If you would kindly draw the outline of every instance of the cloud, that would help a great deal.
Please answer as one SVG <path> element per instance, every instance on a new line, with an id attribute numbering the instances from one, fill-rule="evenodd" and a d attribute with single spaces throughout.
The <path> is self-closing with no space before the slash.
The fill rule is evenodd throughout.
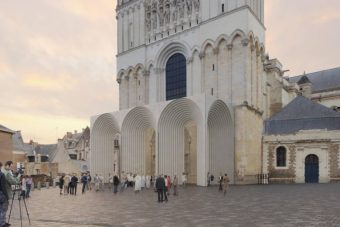
<path id="1" fill-rule="evenodd" d="M 41 75 L 33 73 L 31 73 L 24 77 L 22 85 L 25 87 L 29 87 L 43 90 L 52 91 L 58 91 L 62 92 L 68 90 L 72 90 L 76 85 L 76 80 L 73 78 L 69 76 L 63 75 L 57 76 L 54 78 L 49 77 L 45 75 Z"/>
<path id="2" fill-rule="evenodd" d="M 89 119 L 93 115 L 104 112 L 110 112 L 118 108 L 117 86 L 115 80 L 115 58 L 116 30 L 114 10 L 114 2 L 110 0 L 102 0 L 94 2 L 89 0 L 66 0 L 56 1 L 34 0 L 28 1 L 13 0 L 9 1 L 0 1 L 0 85 L 2 93 L 0 97 L 0 106 L 2 110 L 10 111 L 17 118 L 31 117 L 49 119 L 48 123 L 52 129 L 63 123 L 59 121 L 53 121 L 53 117 L 70 119 L 74 122 L 82 122 L 83 126 L 70 123 L 73 127 L 78 128 L 84 127 L 84 119 Z M 1 124 L 10 124 L 15 123 L 15 129 L 26 128 L 24 120 L 20 121 L 22 126 L 17 125 L 15 119 L 1 117 Z M 45 134 L 46 125 L 42 125 L 38 119 L 35 128 L 45 128 L 37 131 Z"/>

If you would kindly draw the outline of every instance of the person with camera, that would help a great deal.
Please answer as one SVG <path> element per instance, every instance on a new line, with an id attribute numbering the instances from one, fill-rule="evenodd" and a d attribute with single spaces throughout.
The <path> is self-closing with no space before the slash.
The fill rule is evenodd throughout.
<path id="1" fill-rule="evenodd" d="M 5 182 L 6 180 L 5 187 L 8 195 L 7 199 L 4 204 L 1 208 L 1 215 L 3 211 L 4 213 L 4 219 L 6 218 L 6 214 L 8 209 L 9 202 L 8 199 L 11 199 L 13 195 L 12 192 L 12 185 L 19 185 L 20 183 L 20 173 L 15 177 L 14 178 L 12 171 L 13 167 L 13 163 L 12 161 L 8 161 L 5 163 L 5 167 L 3 171 L 2 171 L 5 177 Z M 1 226 L 10 226 L 10 224 L 6 223 L 5 224 Z M 2 218 L 1 216 L 1 220 L 2 222 Z"/>
<path id="2" fill-rule="evenodd" d="M 6 212 L 8 208 L 8 201 L 9 199 L 6 187 L 6 179 L 4 174 L 1 170 L 0 172 L 0 227 L 5 227 L 11 225 L 7 223 L 6 222 Z M 0 171 L 2 167 L 3 166 L 1 162 L 0 163 Z"/>

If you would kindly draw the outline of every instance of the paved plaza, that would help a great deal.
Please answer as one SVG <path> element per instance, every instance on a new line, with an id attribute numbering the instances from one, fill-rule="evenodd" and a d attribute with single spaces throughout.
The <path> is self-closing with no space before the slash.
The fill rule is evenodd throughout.
<path id="1" fill-rule="evenodd" d="M 171 195 L 168 203 L 157 203 L 157 194 L 151 190 L 146 190 L 136 194 L 130 189 L 116 195 L 111 194 L 107 188 L 105 192 L 98 192 L 90 191 L 83 195 L 80 193 L 76 196 L 60 196 L 57 188 L 44 189 L 33 191 L 32 198 L 26 200 L 32 222 L 31 226 L 38 227 L 77 227 L 142 226 L 340 226 L 340 184 L 296 184 L 294 185 L 267 185 L 233 186 L 225 197 L 219 192 L 217 187 L 210 188 L 189 186 L 179 190 L 179 196 L 175 197 Z M 20 225 L 18 202 L 16 199 L 13 209 L 13 215 L 12 226 L 16 227 Z M 29 226 L 25 211 L 23 209 L 23 226 Z"/>

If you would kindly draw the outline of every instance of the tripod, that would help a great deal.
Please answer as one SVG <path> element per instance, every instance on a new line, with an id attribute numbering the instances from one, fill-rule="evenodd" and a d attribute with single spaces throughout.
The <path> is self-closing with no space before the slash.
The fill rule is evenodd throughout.
<path id="1" fill-rule="evenodd" d="M 21 191 L 19 190 L 13 190 L 13 194 L 11 202 L 10 213 L 9 212 L 8 224 L 10 221 L 11 215 L 13 204 L 14 199 L 16 192 L 18 192 L 18 196 L 19 206 L 20 215 L 21 227 L 22 227 L 22 215 L 21 202 L 21 198 L 22 196 L 23 200 L 26 211 L 27 216 L 29 221 L 29 225 L 31 224 L 29 215 L 27 207 L 25 200 L 25 195 L 21 195 Z"/>

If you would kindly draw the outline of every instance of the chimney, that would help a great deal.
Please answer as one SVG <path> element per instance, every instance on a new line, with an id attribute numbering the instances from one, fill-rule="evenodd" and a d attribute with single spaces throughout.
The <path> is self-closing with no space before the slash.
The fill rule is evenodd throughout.
<path id="1" fill-rule="evenodd" d="M 74 130 L 74 134 L 77 134 L 77 130 Z"/>

